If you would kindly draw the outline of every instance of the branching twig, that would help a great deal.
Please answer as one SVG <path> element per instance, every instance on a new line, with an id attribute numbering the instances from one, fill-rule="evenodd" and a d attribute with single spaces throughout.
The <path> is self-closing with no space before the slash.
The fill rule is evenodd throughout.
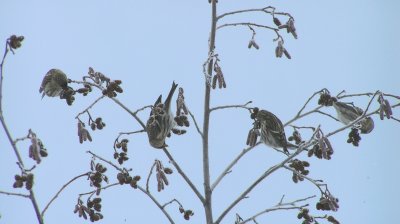
<path id="1" fill-rule="evenodd" d="M 156 162 L 154 162 L 150 169 L 149 174 L 146 181 L 146 190 L 149 194 L 150 193 L 149 188 L 149 184 L 150 178 L 152 174 L 154 168 L 156 164 Z"/>
<path id="2" fill-rule="evenodd" d="M 97 99 L 84 110 L 76 115 L 75 119 L 78 119 L 79 116 L 87 112 L 97 103 L 107 95 L 102 95 Z"/>
<path id="3" fill-rule="evenodd" d="M 324 190 L 320 187 L 323 186 L 327 186 L 326 184 L 320 183 L 322 182 L 318 180 L 318 181 L 311 178 L 307 176 L 302 174 L 294 169 L 291 168 L 285 165 L 284 167 L 283 165 L 284 168 L 293 172 L 297 175 L 307 180 L 313 184 L 320 190 L 322 196 L 323 193 L 324 195 Z"/>
<path id="4" fill-rule="evenodd" d="M 92 155 L 92 156 L 97 158 L 107 163 L 112 166 L 116 169 L 122 172 L 123 172 L 123 169 L 119 167 L 110 161 L 103 158 L 97 155 L 89 150 L 86 152 Z"/>
<path id="5" fill-rule="evenodd" d="M 89 175 L 88 171 L 87 173 L 84 173 L 73 178 L 61 187 L 61 188 L 52 198 L 47 204 L 43 210 L 41 214 L 43 217 L 46 211 L 54 200 L 58 197 L 61 192 L 70 184 L 74 181 L 82 177 L 87 176 Z"/>
<path id="6" fill-rule="evenodd" d="M 181 203 L 176 199 L 172 199 L 171 201 L 167 202 L 161 206 L 163 207 L 161 208 L 164 208 L 168 205 L 174 203 L 172 202 L 176 202 L 180 207 L 183 207 Z"/>
<path id="7" fill-rule="evenodd" d="M 325 115 L 335 120 L 336 121 L 340 122 L 339 119 L 338 119 L 327 113 L 323 112 L 319 110 L 314 111 L 317 113 L 319 113 Z"/>
<path id="8" fill-rule="evenodd" d="M 257 9 L 249 9 L 234 11 L 222 14 L 221 15 L 217 17 L 217 21 L 218 20 L 226 16 L 242 13 L 251 12 L 263 12 L 268 14 L 285 15 L 291 17 L 289 18 L 293 18 L 289 13 L 279 12 L 275 12 L 275 7 L 270 6 L 266 7 Z M 271 11 L 268 11 L 268 9 L 271 9 Z"/>
<path id="9" fill-rule="evenodd" d="M 253 108 L 247 107 L 247 105 L 252 103 L 252 101 L 248 101 L 247 103 L 239 105 L 233 105 L 219 106 L 211 108 L 210 107 L 210 112 L 221 109 L 234 108 L 243 108 L 249 110 Z"/>
<path id="10" fill-rule="evenodd" d="M 28 198 L 30 198 L 30 195 L 25 194 L 17 193 L 2 191 L 0 189 L 0 194 L 3 194 L 11 196 L 18 196 Z"/>
<path id="11" fill-rule="evenodd" d="M 234 26 L 253 26 L 261 28 L 269 29 L 275 31 L 275 32 L 279 32 L 279 29 L 278 28 L 274 28 L 269 26 L 259 24 L 248 22 L 242 22 L 240 23 L 228 23 L 221 25 L 217 27 L 217 30 L 225 27 Z"/>
<path id="12" fill-rule="evenodd" d="M 260 144 L 262 143 L 258 142 L 256 145 L 243 149 L 241 153 L 231 162 L 217 178 L 213 184 L 212 183 L 211 187 L 212 192 L 219 183 L 227 174 L 231 172 L 232 167 L 247 153 Z"/>

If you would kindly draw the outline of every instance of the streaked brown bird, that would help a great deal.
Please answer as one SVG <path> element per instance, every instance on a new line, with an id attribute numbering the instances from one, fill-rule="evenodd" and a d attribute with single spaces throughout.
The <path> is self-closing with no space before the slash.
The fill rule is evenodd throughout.
<path id="1" fill-rule="evenodd" d="M 42 98 L 46 95 L 50 97 L 54 97 L 59 96 L 63 91 L 68 89 L 68 79 L 65 73 L 58 69 L 50 69 L 46 74 L 42 81 L 39 91 L 41 94 L 43 91 Z"/>
<path id="2" fill-rule="evenodd" d="M 333 107 L 336 109 L 338 119 L 345 125 L 349 124 L 355 120 L 363 114 L 363 110 L 360 108 L 352 105 L 337 101 L 333 103 Z M 366 134 L 370 133 L 374 128 L 374 122 L 372 118 L 368 117 L 359 122 L 358 125 L 360 126 L 359 130 L 360 128 L 361 133 Z"/>
<path id="3" fill-rule="evenodd" d="M 260 122 L 261 136 L 261 141 L 266 144 L 266 145 L 276 149 L 278 148 L 282 148 L 285 154 L 289 154 L 288 149 L 289 148 L 293 149 L 298 147 L 292 144 L 287 141 L 283 125 L 279 118 L 272 113 L 268 111 L 264 110 L 259 110 L 255 118 Z"/>
<path id="4" fill-rule="evenodd" d="M 146 129 L 148 136 L 150 145 L 156 148 L 160 149 L 167 146 L 165 140 L 168 135 L 172 129 L 175 125 L 174 118 L 170 108 L 171 101 L 175 91 L 178 85 L 173 82 L 172 86 L 168 95 L 164 103 L 162 103 L 162 95 L 159 96 L 153 107 L 146 125 Z"/>

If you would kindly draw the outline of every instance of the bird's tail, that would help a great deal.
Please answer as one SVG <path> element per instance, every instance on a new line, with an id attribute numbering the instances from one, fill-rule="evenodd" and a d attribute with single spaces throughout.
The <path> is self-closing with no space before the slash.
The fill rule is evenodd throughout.
<path id="1" fill-rule="evenodd" d="M 172 85 L 171 89 L 165 101 L 164 106 L 165 109 L 168 110 L 170 109 L 170 106 L 173 95 L 178 85 L 177 83 L 176 85 L 174 81 L 172 84 Z"/>

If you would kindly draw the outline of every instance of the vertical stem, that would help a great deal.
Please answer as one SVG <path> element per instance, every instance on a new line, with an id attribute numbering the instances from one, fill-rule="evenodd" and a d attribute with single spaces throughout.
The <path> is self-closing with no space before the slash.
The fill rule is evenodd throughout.
<path id="1" fill-rule="evenodd" d="M 204 112 L 203 137 L 203 164 L 204 184 L 205 200 L 204 204 L 206 219 L 206 224 L 213 224 L 212 207 L 212 193 L 210 185 L 209 155 L 208 153 L 209 151 L 208 145 L 209 129 L 210 103 L 210 87 L 206 80 L 205 85 L 205 89 Z M 214 50 L 215 45 L 216 25 L 216 0 L 211 1 L 212 6 L 212 10 L 211 29 L 209 47 L 209 53 Z M 208 69 L 207 71 L 210 76 L 212 73 L 212 67 L 213 61 L 212 59 L 208 65 Z"/>
<path id="2" fill-rule="evenodd" d="M 9 52 L 8 45 L 8 41 L 6 44 L 5 50 L 0 66 L 0 123 L 1 123 L 9 141 L 13 149 L 21 168 L 22 173 L 23 172 L 27 172 L 22 168 L 24 168 L 24 164 L 15 143 L 7 126 L 3 115 L 2 104 L 3 83 L 3 72 L 4 62 L 8 52 Z M 39 224 L 43 224 L 44 223 L 43 218 L 40 212 L 33 190 L 31 188 L 29 197 L 33 205 Z"/>

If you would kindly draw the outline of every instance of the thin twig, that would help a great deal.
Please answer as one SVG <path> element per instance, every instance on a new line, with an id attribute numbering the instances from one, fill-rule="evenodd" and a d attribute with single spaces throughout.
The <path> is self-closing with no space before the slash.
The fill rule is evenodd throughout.
<path id="1" fill-rule="evenodd" d="M 218 20 L 226 16 L 242 13 L 251 12 L 262 12 L 273 15 L 273 14 L 280 15 L 285 15 L 290 17 L 293 18 L 289 13 L 279 12 L 275 12 L 275 7 L 269 6 L 267 6 L 267 7 L 255 9 L 249 9 L 234 11 L 222 14 L 221 15 L 217 17 L 217 21 Z M 266 10 L 268 9 L 271 9 L 271 11 Z"/>
<path id="2" fill-rule="evenodd" d="M 126 111 L 132 116 L 136 119 L 136 120 L 142 127 L 142 128 L 146 130 L 146 126 L 143 122 L 137 115 L 136 113 L 140 111 L 133 112 L 117 99 L 114 96 L 113 98 L 109 98 L 112 100 Z"/>
<path id="3" fill-rule="evenodd" d="M 116 183 L 110 184 L 100 188 L 98 188 L 95 190 L 90 191 L 85 193 L 81 193 L 80 192 L 79 197 L 86 195 L 91 195 L 95 193 L 100 189 L 100 190 L 104 190 L 111 187 L 115 186 L 120 185 L 118 182 Z"/>
<path id="4" fill-rule="evenodd" d="M 274 28 L 269 26 L 259 24 L 248 22 L 242 22 L 240 23 L 228 23 L 221 25 L 217 27 L 217 30 L 225 27 L 234 26 L 253 26 L 263 28 L 269 29 L 277 32 L 280 30 L 278 28 Z"/>
<path id="5" fill-rule="evenodd" d="M 129 132 L 120 132 L 118 138 L 117 136 L 117 140 L 120 136 L 124 135 L 128 135 L 140 133 L 147 132 L 143 129 L 141 130 Z"/>
<path id="6" fill-rule="evenodd" d="M 150 193 L 149 188 L 149 184 L 150 178 L 152 174 L 154 168 L 156 164 L 156 162 L 154 162 L 150 169 L 149 174 L 147 178 L 146 185 L 146 191 Z"/>
<path id="7" fill-rule="evenodd" d="M 283 165 L 284 168 L 293 172 L 297 175 L 307 180 L 313 184 L 320 190 L 322 196 L 323 193 L 324 195 L 324 190 L 320 187 L 322 186 L 326 186 L 326 184 L 322 183 L 311 178 L 307 176 L 302 174 L 296 170 L 285 165 L 284 167 Z"/>
<path id="8" fill-rule="evenodd" d="M 203 136 L 203 134 L 200 129 L 196 120 L 194 116 L 190 110 L 188 110 L 188 112 L 192 119 L 194 123 L 198 133 L 199 133 L 202 138 Z"/>
<path id="9" fill-rule="evenodd" d="M 202 203 L 204 203 L 205 199 L 204 198 L 200 193 L 196 187 L 187 176 L 180 167 L 177 163 L 172 156 L 164 146 L 163 150 L 165 154 L 166 154 L 170 161 L 176 169 L 178 172 L 183 178 L 193 191 L 197 196 Z"/>
<path id="10" fill-rule="evenodd" d="M 61 192 L 70 184 L 76 180 L 82 177 L 87 176 L 90 174 L 87 172 L 85 173 L 84 173 L 73 178 L 61 187 L 61 188 L 52 198 L 47 204 L 43 210 L 41 214 L 43 217 L 46 211 L 54 200 L 58 197 Z"/>
<path id="11" fill-rule="evenodd" d="M 251 107 L 247 107 L 247 105 L 252 103 L 252 101 L 248 101 L 247 103 L 239 105 L 231 105 L 221 106 L 210 108 L 210 112 L 221 109 L 234 108 L 243 108 L 248 110 L 252 109 Z"/>
<path id="12" fill-rule="evenodd" d="M 18 196 L 28 198 L 30 198 L 30 195 L 25 194 L 17 193 L 2 191 L 0 189 L 0 194 L 3 194 L 11 196 Z"/>
<path id="13" fill-rule="evenodd" d="M 122 172 L 123 172 L 123 169 L 119 167 L 110 161 L 103 158 L 97 155 L 89 150 L 86 152 L 92 155 L 92 156 L 97 158 L 107 163 L 112 166 L 116 169 Z"/>
<path id="14" fill-rule="evenodd" d="M 325 115 L 335 120 L 336 121 L 340 122 L 339 119 L 338 119 L 327 113 L 323 112 L 319 110 L 314 111 L 317 113 L 319 113 Z"/>
<path id="15" fill-rule="evenodd" d="M 172 202 L 176 202 L 180 207 L 183 207 L 181 203 L 176 199 L 172 199 L 171 201 L 167 202 L 161 206 L 163 207 L 161 208 L 164 208 L 168 205 L 174 203 Z"/>
<path id="16" fill-rule="evenodd" d="M 239 155 L 231 162 L 217 178 L 215 181 L 211 186 L 211 190 L 213 191 L 222 179 L 229 173 L 230 173 L 233 166 L 247 153 L 260 144 L 261 144 L 259 141 L 256 145 L 243 149 Z"/>
<path id="17" fill-rule="evenodd" d="M 144 189 L 142 187 L 138 186 L 138 189 L 148 196 L 157 206 L 163 213 L 169 221 L 172 224 L 174 224 L 175 223 L 171 217 L 161 204 L 156 200 L 152 194 L 148 192 Z"/>

